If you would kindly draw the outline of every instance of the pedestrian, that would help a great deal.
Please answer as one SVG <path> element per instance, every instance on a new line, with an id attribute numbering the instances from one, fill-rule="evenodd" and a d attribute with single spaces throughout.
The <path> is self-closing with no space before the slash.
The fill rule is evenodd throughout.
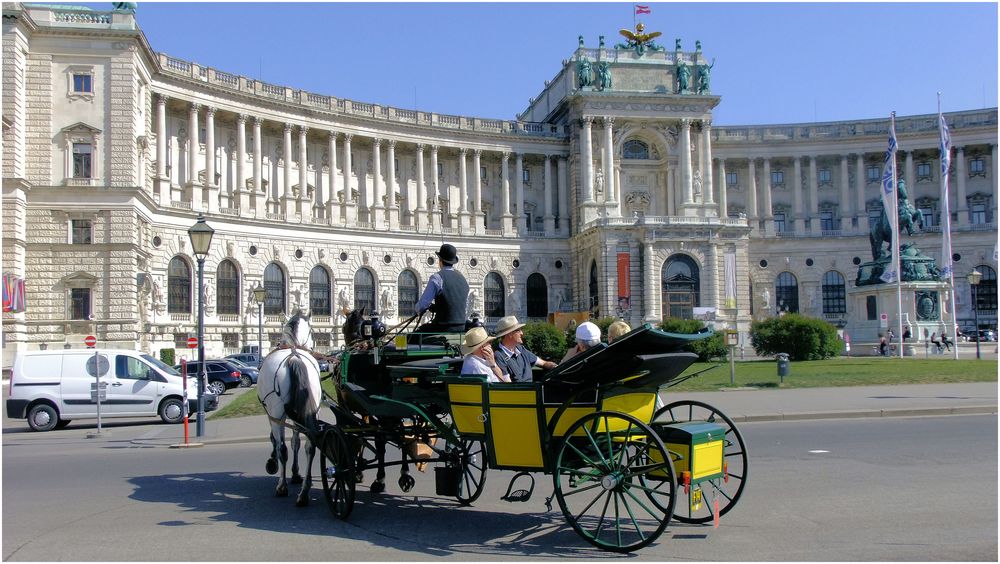
<path id="1" fill-rule="evenodd" d="M 903 343 L 905 344 L 906 340 L 912 338 L 911 326 L 907 325 L 902 336 Z"/>
<path id="2" fill-rule="evenodd" d="M 511 382 L 533 382 L 532 367 L 537 366 L 547 369 L 556 368 L 556 363 L 542 359 L 526 349 L 523 343 L 523 329 L 524 323 L 519 323 L 515 316 L 506 316 L 497 323 L 496 330 L 496 337 L 501 341 L 496 354 L 497 363 L 505 374 L 509 374 Z"/>
<path id="3" fill-rule="evenodd" d="M 879 351 L 880 356 L 887 356 L 887 350 L 888 348 L 886 338 L 885 336 L 880 336 Z"/>
<path id="4" fill-rule="evenodd" d="M 510 377 L 498 366 L 493 349 L 491 345 L 495 338 L 489 336 L 485 328 L 481 327 L 475 327 L 466 332 L 463 338 L 463 342 L 460 348 L 464 356 L 461 375 L 481 375 L 486 376 L 489 382 L 511 382 Z"/>
<path id="5" fill-rule="evenodd" d="M 893 340 L 895 336 L 893 330 L 890 328 L 887 333 L 888 340 L 888 344 L 891 346 Z"/>
<path id="6" fill-rule="evenodd" d="M 564 363 L 579 354 L 601 343 L 600 328 L 592 322 L 588 321 L 581 324 L 577 328 L 575 336 L 576 338 L 576 343 L 574 347 L 569 349 L 561 361 Z"/>

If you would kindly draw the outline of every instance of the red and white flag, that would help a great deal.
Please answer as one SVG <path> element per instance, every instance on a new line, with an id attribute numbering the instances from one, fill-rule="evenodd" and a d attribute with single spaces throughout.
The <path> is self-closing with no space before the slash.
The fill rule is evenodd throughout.
<path id="1" fill-rule="evenodd" d="M 646 5 L 641 5 L 635 4 L 635 15 L 647 14 L 651 14 L 650 6 Z"/>

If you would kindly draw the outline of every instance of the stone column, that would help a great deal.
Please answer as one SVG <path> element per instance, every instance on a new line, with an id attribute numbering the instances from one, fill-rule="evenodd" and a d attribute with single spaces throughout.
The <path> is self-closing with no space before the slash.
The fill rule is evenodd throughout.
<path id="1" fill-rule="evenodd" d="M 568 208 L 569 195 L 568 194 L 568 162 L 567 157 L 559 156 L 557 162 L 557 199 L 559 219 L 559 232 L 565 235 L 569 235 L 569 224 L 570 218 Z"/>
<path id="2" fill-rule="evenodd" d="M 417 144 L 417 181 L 417 205 L 414 214 L 416 218 L 415 224 L 418 231 L 423 231 L 427 224 L 428 219 L 425 206 L 427 200 L 424 173 L 424 144 Z"/>
<path id="3" fill-rule="evenodd" d="M 914 165 L 913 151 L 905 151 L 904 177 L 905 185 L 907 189 L 908 193 L 912 193 L 916 184 L 915 168 Z"/>
<path id="4" fill-rule="evenodd" d="M 400 208 L 399 210 L 396 177 L 396 165 L 395 150 L 396 140 L 390 139 L 387 143 L 387 162 L 388 170 L 387 177 L 388 213 L 389 227 L 390 231 L 398 231 L 400 222 Z"/>
<path id="5" fill-rule="evenodd" d="M 728 218 L 728 211 L 727 192 L 728 186 L 726 164 L 724 158 L 718 159 L 719 167 L 719 177 L 720 181 L 719 186 L 718 213 L 720 218 Z"/>
<path id="6" fill-rule="evenodd" d="M 718 308 L 724 303 L 719 298 L 721 292 L 724 292 L 724 284 L 719 283 L 719 272 L 718 249 L 715 243 L 709 241 L 708 246 L 706 259 L 709 267 L 705 269 L 707 275 L 702 288 L 709 288 L 708 296 L 710 302 L 704 306 Z"/>
<path id="7" fill-rule="evenodd" d="M 193 211 L 205 211 L 202 187 L 198 181 L 198 170 L 197 161 L 200 132 L 199 119 L 198 115 L 200 107 L 198 103 L 192 103 L 189 110 L 188 160 L 187 183 L 191 193 L 191 202 Z"/>
<path id="8" fill-rule="evenodd" d="M 703 160 L 706 164 L 703 174 L 703 186 L 704 202 L 708 211 L 711 211 L 714 204 L 714 188 L 712 163 L 711 136 L 711 120 L 704 120 L 702 132 L 703 152 Z M 724 176 L 721 180 L 724 191 L 725 181 Z"/>
<path id="9" fill-rule="evenodd" d="M 764 228 L 765 236 L 770 237 L 774 237 L 775 228 L 773 214 L 771 175 L 771 167 L 770 158 L 765 158 L 763 163 L 762 202 L 764 222 Z"/>
<path id="10" fill-rule="evenodd" d="M 963 227 L 970 225 L 969 210 L 966 191 L 967 171 L 966 159 L 964 152 L 964 147 L 959 146 L 955 157 L 956 175 L 956 204 L 954 208 L 957 213 L 958 225 Z"/>
<path id="11" fill-rule="evenodd" d="M 352 169 L 351 142 L 354 134 L 345 134 L 344 139 L 343 160 L 342 164 L 343 184 L 343 197 L 344 221 L 347 226 L 356 226 L 357 222 L 357 203 L 354 199 L 351 179 Z"/>
<path id="12" fill-rule="evenodd" d="M 339 224 L 341 218 L 340 207 L 336 192 L 337 160 L 337 141 L 338 133 L 330 130 L 328 140 L 328 170 L 326 200 L 326 217 L 331 220 L 331 225 Z"/>
<path id="13" fill-rule="evenodd" d="M 381 155 L 381 144 L 382 140 L 379 138 L 374 138 L 372 151 L 373 175 L 373 203 L 371 215 L 371 224 L 374 229 L 382 229 L 385 225 L 385 207 L 383 203 Z"/>
<path id="14" fill-rule="evenodd" d="M 432 144 L 431 149 L 431 156 L 430 167 L 432 171 L 432 175 L 431 190 L 429 196 L 431 202 L 429 208 L 432 228 L 434 232 L 440 232 L 442 224 L 442 211 L 440 205 L 440 177 L 438 169 L 438 146 Z"/>
<path id="15" fill-rule="evenodd" d="M 312 206 L 313 198 L 308 193 L 308 163 L 307 159 L 308 155 L 307 135 L 308 129 L 306 126 L 299 126 L 299 157 L 298 161 L 299 175 L 299 193 L 297 197 L 299 211 L 302 223 L 311 223 L 311 218 L 313 213 Z"/>
<path id="16" fill-rule="evenodd" d="M 685 215 L 687 215 L 687 208 L 694 203 L 692 179 L 691 142 L 690 131 L 690 120 L 686 119 L 681 119 L 680 154 L 680 166 L 681 182 L 683 193 L 683 202 L 685 209 Z"/>
<path id="17" fill-rule="evenodd" d="M 602 158 L 602 168 L 604 179 L 604 194 L 605 201 L 609 204 L 608 209 L 615 203 L 615 178 L 614 169 L 613 124 L 613 117 L 603 117 L 604 129 L 604 138 Z"/>
<path id="18" fill-rule="evenodd" d="M 821 225 L 819 217 L 818 198 L 818 183 L 817 160 L 815 156 L 809 156 L 809 190 L 810 210 L 809 217 L 811 218 L 810 225 L 810 232 L 816 235 L 821 234 Z"/>
<path id="19" fill-rule="evenodd" d="M 841 155 L 840 160 L 840 169 L 839 173 L 840 179 L 840 208 L 839 212 L 840 230 L 843 232 L 849 230 L 851 222 L 849 174 L 847 155 Z"/>
<path id="20" fill-rule="evenodd" d="M 219 205 L 219 187 L 215 177 L 216 176 L 215 163 L 215 129 L 214 120 L 216 109 L 213 107 L 206 107 L 206 134 L 205 167 L 205 184 L 207 188 L 207 208 L 210 213 L 214 213 L 218 211 Z"/>
<path id="21" fill-rule="evenodd" d="M 794 234 L 799 235 L 804 234 L 804 215 L 802 197 L 801 166 L 801 157 L 796 156 L 793 160 L 794 165 L 793 191 L 794 219 Z"/>
<path id="22" fill-rule="evenodd" d="M 998 221 L 997 213 L 998 205 L 998 182 L 997 159 L 997 144 L 991 144 L 991 150 L 990 173 L 992 181 L 991 183 L 992 193 L 993 217 L 991 218 L 993 223 L 997 223 Z"/>
<path id="23" fill-rule="evenodd" d="M 586 205 L 594 203 L 593 179 L 593 162 L 591 128 L 592 118 L 585 115 L 582 119 L 582 126 L 580 136 L 580 148 L 581 170 L 582 192 L 583 200 L 582 204 Z"/>
<path id="24" fill-rule="evenodd" d="M 166 112 L 165 106 L 166 106 L 167 97 L 161 94 L 157 96 L 157 169 L 156 176 L 157 192 L 159 196 L 159 202 L 161 206 L 168 206 L 172 200 L 170 191 L 171 187 L 169 176 L 166 170 L 167 162 L 167 155 L 169 140 L 167 135 Z"/>
<path id="25" fill-rule="evenodd" d="M 501 175 L 502 205 L 502 213 L 501 217 L 502 223 L 502 231 L 504 236 L 509 236 L 513 230 L 513 217 L 510 211 L 509 163 L 510 152 L 504 152 L 502 156 Z"/>
<path id="26" fill-rule="evenodd" d="M 246 123 L 247 115 L 238 113 L 236 124 L 237 128 L 237 148 L 235 189 L 231 191 L 238 199 L 241 216 L 248 216 L 250 208 L 250 195 L 246 187 L 246 172 L 245 163 L 247 155 L 246 140 Z"/>
<path id="27" fill-rule="evenodd" d="M 285 217 L 285 221 L 291 221 L 295 212 L 295 199 L 292 192 L 292 175 L 291 171 L 292 159 L 292 147 L 291 138 L 292 124 L 285 123 L 283 129 L 283 159 L 284 163 L 283 170 L 283 189 L 281 199 L 281 211 Z"/>
<path id="28" fill-rule="evenodd" d="M 857 220 L 857 232 L 864 233 L 868 233 L 870 229 L 867 216 L 866 201 L 865 195 L 867 181 L 866 183 L 864 160 L 864 154 L 860 153 L 856 155 L 855 188 L 856 204 L 855 213 Z"/>
<path id="29" fill-rule="evenodd" d="M 523 180 L 523 170 L 524 166 L 522 153 L 515 153 L 515 203 L 517 211 L 516 218 L 517 231 L 521 234 L 525 233 L 529 228 L 527 224 L 525 214 Z"/>
<path id="30" fill-rule="evenodd" d="M 621 202 L 622 196 L 621 191 L 622 187 L 621 174 L 621 161 L 616 159 L 613 166 L 614 172 L 614 205 L 609 209 L 609 213 L 613 213 L 616 217 L 621 217 L 621 211 L 622 207 Z"/>
<path id="31" fill-rule="evenodd" d="M 482 204 L 481 163 L 481 155 L 482 151 L 476 148 L 473 152 L 473 159 L 474 179 L 473 188 L 474 192 L 473 211 L 473 224 L 475 233 L 482 233 L 485 228 L 484 223 Z"/>
<path id="32" fill-rule="evenodd" d="M 458 211 L 460 233 L 468 231 L 470 227 L 469 225 L 468 198 L 467 148 L 461 147 L 459 150 L 459 199 L 460 199 Z"/>
<path id="33" fill-rule="evenodd" d="M 267 204 L 270 200 L 269 192 L 265 190 L 263 183 L 262 170 L 262 142 L 261 138 L 262 132 L 262 119 L 256 116 L 253 121 L 253 163 L 252 176 L 254 199 L 254 204 L 255 216 L 259 219 L 265 218 L 268 210 Z"/>
<path id="34" fill-rule="evenodd" d="M 544 155 L 544 163 L 543 172 L 544 176 L 543 183 L 544 213 L 543 221 L 545 236 L 550 236 L 554 234 L 555 230 L 555 217 L 553 213 L 552 204 L 553 193 L 552 192 L 552 165 L 551 161 L 554 157 L 550 155 Z"/>
<path id="35" fill-rule="evenodd" d="M 755 234 L 759 229 L 759 217 L 757 197 L 756 164 L 756 158 L 751 157 L 748 161 L 748 187 L 747 210 L 747 216 L 749 225 Z"/>
<path id="36" fill-rule="evenodd" d="M 656 296 L 659 286 L 657 278 L 657 263 L 652 243 L 646 242 L 644 245 L 644 261 L 646 269 L 643 283 L 644 291 L 644 322 L 654 323 L 660 319 L 659 313 L 656 308 Z"/>

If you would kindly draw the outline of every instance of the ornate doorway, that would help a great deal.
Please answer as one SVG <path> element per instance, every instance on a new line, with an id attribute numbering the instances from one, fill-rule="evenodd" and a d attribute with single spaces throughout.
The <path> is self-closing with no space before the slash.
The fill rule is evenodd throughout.
<path id="1" fill-rule="evenodd" d="M 689 257 L 685 255 L 673 255 L 665 262 L 661 273 L 662 287 L 662 319 L 674 318 L 693 319 L 693 307 L 700 307 L 700 273 L 697 264 Z"/>

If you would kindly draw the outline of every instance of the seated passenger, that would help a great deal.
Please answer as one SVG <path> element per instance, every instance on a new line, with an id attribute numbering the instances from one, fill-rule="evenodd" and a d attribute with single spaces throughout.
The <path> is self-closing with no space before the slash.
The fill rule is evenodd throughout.
<path id="1" fill-rule="evenodd" d="M 608 329 L 608 343 L 609 345 L 615 340 L 631 331 L 629 324 L 622 320 L 618 320 L 611 324 Z"/>
<path id="2" fill-rule="evenodd" d="M 524 347 L 522 327 L 526 324 L 518 322 L 515 316 L 508 316 L 501 319 L 496 326 L 496 337 L 500 339 L 500 346 L 496 353 L 498 365 L 511 376 L 511 382 L 532 382 L 532 366 L 538 366 L 547 369 L 556 368 L 556 363 L 540 359 Z"/>
<path id="3" fill-rule="evenodd" d="M 458 261 L 457 250 L 454 246 L 446 243 L 436 253 L 440 270 L 429 277 L 427 285 L 416 306 L 417 312 L 421 315 L 430 309 L 434 314 L 433 320 L 416 328 L 416 333 L 427 333 L 464 332 L 466 328 L 466 320 L 469 286 L 464 276 L 453 267 Z"/>
<path id="4" fill-rule="evenodd" d="M 496 362 L 491 344 L 494 339 L 489 336 L 485 328 L 477 327 L 467 332 L 463 338 L 463 343 L 460 348 L 464 356 L 464 360 L 461 371 L 461 375 L 486 375 L 489 382 L 510 382 L 509 376 L 503 372 Z"/>
<path id="5" fill-rule="evenodd" d="M 566 362 L 578 354 L 600 344 L 601 340 L 599 327 L 593 323 L 588 321 L 579 325 L 576 331 L 576 345 L 567 351 L 561 362 Z"/>

